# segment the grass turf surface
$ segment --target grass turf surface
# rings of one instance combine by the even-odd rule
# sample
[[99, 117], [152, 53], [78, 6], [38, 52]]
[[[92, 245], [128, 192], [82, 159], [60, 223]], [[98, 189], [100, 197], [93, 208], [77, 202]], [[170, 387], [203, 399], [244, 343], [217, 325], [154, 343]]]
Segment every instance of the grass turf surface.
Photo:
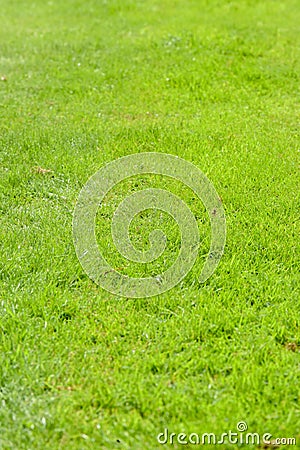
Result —
[[[235, 432], [237, 421], [246, 420], [249, 432], [270, 433], [275, 437], [300, 437], [299, 390], [300, 363], [298, 238], [299, 234], [299, 32], [300, 14], [298, 1], [137, 1], [34, 1], [15, 0], [1, 4], [0, 106], [1, 122], [0, 144], [1, 202], [1, 379], [0, 440], [2, 449], [159, 449], [156, 436], [167, 427], [173, 433]], [[159, 297], [145, 300], [118, 299], [91, 282], [80, 267], [72, 242], [72, 215], [80, 188], [96, 170], [117, 157], [146, 150], [176, 154], [194, 163], [210, 178], [222, 198], [227, 218], [227, 246], [218, 271], [203, 285], [196, 285], [194, 272], [177, 287]], [[143, 236], [151, 230], [151, 220], [146, 221]], [[207, 226], [201, 205], [196, 209]], [[99, 224], [99, 242], [106, 240]], [[176, 233], [165, 219], [166, 230]], [[36, 167], [52, 170], [43, 174]], [[164, 448], [182, 448], [178, 443]], [[225, 443], [221, 448], [238, 448]]]

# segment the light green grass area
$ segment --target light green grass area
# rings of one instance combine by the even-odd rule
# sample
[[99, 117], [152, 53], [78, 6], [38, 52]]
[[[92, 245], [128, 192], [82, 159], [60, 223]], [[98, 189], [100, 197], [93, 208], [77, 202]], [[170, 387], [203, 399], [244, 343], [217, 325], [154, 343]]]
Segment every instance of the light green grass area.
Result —
[[[7, 450], [91, 449], [156, 450], [163, 448], [218, 448], [213, 445], [158, 444], [156, 436], [166, 428], [175, 433], [216, 433], [235, 432], [238, 421], [247, 421], [249, 432], [297, 438], [300, 449], [300, 426], [299, 169], [300, 8], [298, 0], [89, 0], [41, 1], [11, 0], [0, 4], [0, 185], [0, 236], [1, 242], [0, 287], [1, 334], [0, 449]], [[151, 151], [175, 154], [195, 164], [210, 178], [223, 201], [227, 222], [226, 251], [215, 274], [201, 286], [196, 279], [204, 259], [200, 256], [192, 272], [174, 289], [155, 298], [134, 300], [115, 297], [91, 281], [80, 266], [72, 241], [72, 217], [80, 189], [97, 170], [116, 158], [133, 153]], [[111, 264], [121, 270], [125, 263], [115, 251], [107, 249], [111, 215], [128, 190], [148, 186], [169, 188], [184, 199], [202, 224], [203, 255], [209, 246], [209, 220], [201, 203], [194, 202], [186, 188], [150, 175], [116, 188], [107, 202], [107, 208], [97, 218], [97, 237]], [[152, 274], [168, 266], [180, 245], [177, 228], [169, 218], [149, 211], [136, 221], [132, 240], [141, 248], [148, 245], [147, 236], [161, 222], [169, 237], [167, 255], [145, 271]], [[219, 449], [257, 448], [257, 445], [222, 444]], [[144, 273], [141, 265], [125, 267], [129, 275]], [[52, 170], [43, 174], [38, 168]]]

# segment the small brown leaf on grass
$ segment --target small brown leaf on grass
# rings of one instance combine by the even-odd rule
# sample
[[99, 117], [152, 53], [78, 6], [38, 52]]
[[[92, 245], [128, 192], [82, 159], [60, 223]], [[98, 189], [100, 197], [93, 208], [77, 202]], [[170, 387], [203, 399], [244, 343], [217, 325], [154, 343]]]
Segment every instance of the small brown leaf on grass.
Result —
[[76, 386], [69, 386], [55, 385], [51, 383], [45, 382], [44, 386], [44, 390], [50, 390], [67, 391], [74, 391], [76, 390]]
[[32, 170], [36, 173], [44, 174], [48, 173], [52, 173], [52, 170], [51, 169], [47, 169], [37, 166], [38, 167], [33, 167]]
[[55, 386], [56, 389], [60, 391], [74, 391], [75, 389], [75, 387], [71, 386]]
[[265, 450], [272, 449], [280, 448], [280, 444], [279, 446], [276, 442], [276, 440], [271, 440], [270, 442], [262, 444], [262, 446], [260, 446], [260, 448]]
[[299, 351], [299, 347], [298, 347], [297, 343], [293, 342], [288, 342], [290, 343], [286, 343], [285, 346], [286, 349], [293, 352]]

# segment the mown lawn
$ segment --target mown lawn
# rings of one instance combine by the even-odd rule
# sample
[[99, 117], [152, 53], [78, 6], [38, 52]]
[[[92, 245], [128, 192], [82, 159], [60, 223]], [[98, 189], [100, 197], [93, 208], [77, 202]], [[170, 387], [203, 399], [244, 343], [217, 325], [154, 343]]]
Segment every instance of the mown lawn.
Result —
[[[47, 1], [11, 0], [0, 4], [0, 175], [1, 250], [0, 277], [1, 333], [0, 446], [1, 450], [110, 449], [156, 450], [162, 448], [198, 448], [194, 445], [159, 445], [157, 435], [166, 429], [177, 434], [235, 432], [238, 421], [246, 421], [249, 432], [270, 433], [274, 437], [296, 437], [300, 445], [299, 381], [300, 377], [299, 224], [299, 130], [300, 8], [297, 0], [185, 0], [84, 0]], [[227, 222], [226, 251], [215, 274], [202, 285], [197, 282], [197, 271], [202, 262], [201, 256], [191, 273], [176, 287], [158, 297], [143, 299], [116, 298], [88, 279], [76, 256], [72, 236], [72, 218], [79, 192], [90, 176], [108, 162], [127, 154], [152, 151], [175, 154], [195, 164], [211, 179], [223, 201]], [[128, 186], [124, 184], [108, 202], [104, 215], [98, 218], [98, 240], [104, 246], [109, 240], [109, 218]], [[190, 193], [155, 176], [137, 180], [138, 186], [153, 185], [172, 189], [189, 201]], [[136, 245], [147, 244], [147, 236], [160, 217], [146, 215], [137, 225], [142, 229]], [[205, 247], [210, 224], [201, 204], [190, 202], [202, 225]], [[163, 216], [164, 225], [176, 246], [178, 230]], [[106, 249], [110, 263], [120, 268], [119, 256]], [[219, 449], [239, 448], [237, 444], [222, 444]], [[170, 263], [167, 256], [160, 267]]]

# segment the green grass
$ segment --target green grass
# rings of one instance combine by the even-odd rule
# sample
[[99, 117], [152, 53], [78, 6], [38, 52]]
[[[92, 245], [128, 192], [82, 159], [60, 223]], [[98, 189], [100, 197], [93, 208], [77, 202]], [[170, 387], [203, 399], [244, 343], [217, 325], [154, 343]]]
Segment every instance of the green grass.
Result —
[[[247, 421], [249, 432], [270, 433], [275, 437], [297, 437], [300, 449], [299, 383], [300, 379], [299, 228], [299, 126], [300, 12], [297, 0], [275, 1], [176, 0], [46, 1], [13, 0], [1, 3], [0, 103], [1, 261], [0, 282], [1, 332], [0, 447], [4, 450], [92, 449], [140, 449], [181, 448], [181, 444], [160, 446], [155, 437], [167, 427], [171, 432], [220, 433], [236, 429], [237, 421]], [[174, 289], [156, 298], [136, 300], [116, 298], [89, 280], [78, 262], [72, 242], [72, 217], [78, 194], [88, 178], [109, 161], [128, 154], [148, 151], [171, 153], [193, 162], [210, 178], [222, 198], [227, 220], [227, 242], [224, 256], [215, 274], [203, 285], [196, 284], [197, 269]], [[124, 183], [97, 221], [99, 242], [105, 245], [110, 215], [127, 188]], [[171, 251], [152, 270], [167, 266], [178, 242], [176, 227], [165, 218], [162, 225], [171, 232]], [[134, 234], [137, 245], [147, 245], [145, 238], [159, 219], [146, 214], [137, 224], [144, 227], [141, 236]], [[203, 237], [210, 226], [201, 205], [190, 205], [203, 223]], [[140, 188], [148, 183], [163, 187], [163, 181], [154, 177], [137, 181]], [[188, 201], [190, 193], [175, 185], [169, 188]], [[120, 265], [118, 254], [109, 253], [110, 264]], [[38, 173], [33, 167], [51, 169], [50, 173]], [[128, 274], [143, 269], [129, 266]], [[219, 448], [238, 448], [228, 444]]]

